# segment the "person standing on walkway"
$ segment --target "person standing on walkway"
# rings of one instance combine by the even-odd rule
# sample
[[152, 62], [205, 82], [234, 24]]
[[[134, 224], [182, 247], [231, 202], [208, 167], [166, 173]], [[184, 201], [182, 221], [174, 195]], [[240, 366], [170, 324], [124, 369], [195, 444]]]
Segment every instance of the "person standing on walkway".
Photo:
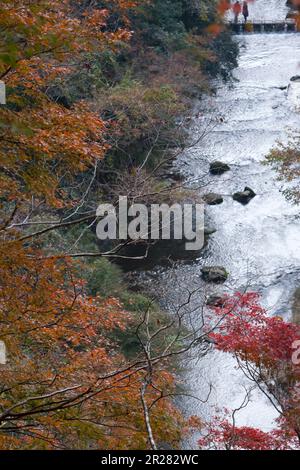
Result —
[[239, 15], [241, 14], [242, 10], [242, 9], [241, 5], [239, 1], [236, 1], [234, 5], [233, 6], [234, 19], [234, 23], [236, 24], [238, 23]]
[[242, 11], [245, 21], [245, 25], [247, 22], [247, 20], [249, 16], [249, 12], [248, 5], [247, 1], [244, 1], [243, 3], [243, 7]]

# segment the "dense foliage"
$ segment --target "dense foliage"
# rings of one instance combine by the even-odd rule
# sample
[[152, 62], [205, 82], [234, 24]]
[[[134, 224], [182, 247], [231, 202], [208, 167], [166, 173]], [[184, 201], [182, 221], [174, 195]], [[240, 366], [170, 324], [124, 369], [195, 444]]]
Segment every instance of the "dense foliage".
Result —
[[171, 358], [182, 346], [183, 331], [170, 322], [149, 299], [128, 293], [120, 272], [107, 258], [117, 257], [119, 253], [98, 247], [93, 230], [98, 202], [112, 199], [123, 190], [140, 189], [139, 181], [143, 180], [145, 194], [158, 191], [160, 183], [147, 173], [172, 146], [183, 146], [185, 134], [177, 119], [189, 109], [190, 97], [209, 89], [207, 73], [228, 78], [234, 66], [237, 50], [229, 37], [224, 55], [224, 43], [208, 25], [212, 23], [222, 24], [216, 2], [179, 1], [175, 2], [114, 0], [106, 1], [73, 0], [47, 1], [2, 0], [0, 14], [0, 79], [6, 83], [8, 102], [0, 107], [0, 164], [1, 168], [0, 223], [1, 246], [0, 253], [1, 288], [0, 293], [0, 340], [6, 343], [8, 362], [1, 366], [0, 449], [31, 448], [155, 448], [155, 440], [178, 446], [183, 420], [170, 398], [176, 391]]
[[299, 185], [299, 179], [300, 173], [299, 169], [300, 155], [300, 140], [299, 135], [293, 135], [287, 144], [279, 143], [269, 154], [266, 159], [266, 162], [272, 166], [278, 173], [279, 179], [289, 182], [289, 186], [284, 192], [287, 198], [295, 203], [299, 203], [300, 196]]
[[236, 358], [238, 366], [249, 380], [253, 382], [269, 400], [278, 413], [277, 428], [269, 432], [245, 426], [240, 428], [236, 422], [239, 411], [248, 404], [251, 399], [251, 391], [246, 393], [245, 400], [240, 409], [225, 412], [223, 416], [217, 416], [202, 429], [203, 435], [199, 442], [201, 448], [213, 448], [229, 450], [289, 450], [299, 448], [300, 432], [299, 388], [300, 370], [299, 352], [300, 338], [300, 330], [299, 325], [285, 321], [280, 317], [270, 317], [264, 308], [259, 304], [259, 297], [256, 293], [238, 294], [232, 297], [224, 297], [222, 305], [213, 309], [218, 318], [222, 320], [217, 329], [209, 335], [219, 350], [232, 354]]
[[[217, 348], [235, 356], [241, 368], [271, 400], [279, 414], [278, 429], [268, 433], [235, 425], [234, 413], [205, 424], [194, 418], [187, 424], [171, 400], [178, 392], [174, 358], [187, 351], [196, 338], [182, 326], [184, 313], [179, 309], [171, 320], [151, 299], [140, 293], [133, 293], [125, 282], [121, 269], [110, 261], [121, 256], [117, 247], [98, 243], [94, 234], [97, 204], [104, 201], [115, 201], [121, 193], [136, 201], [153, 201], [175, 197], [169, 187], [156, 176], [155, 171], [175, 150], [184, 150], [190, 109], [194, 99], [211, 90], [211, 77], [229, 80], [237, 59], [238, 49], [222, 23], [222, 15], [229, 6], [228, 1], [194, 0], [163, 1], [159, 0], [40, 1], [2, 0], [0, 14], [0, 79], [6, 83], [7, 103], [0, 106], [0, 165], [1, 169], [0, 222], [0, 339], [6, 346], [8, 362], [0, 365], [0, 449], [111, 449], [144, 449], [167, 445], [177, 448], [184, 430], [200, 426], [202, 435], [199, 446], [232, 449], [287, 449], [297, 447], [299, 439], [299, 366], [292, 363], [293, 344], [299, 340], [299, 328], [278, 318], [268, 318], [254, 294], [240, 295], [227, 299], [212, 312], [218, 323], [209, 333], [201, 331], [197, 341], [214, 342]], [[284, 148], [277, 160], [291, 159]]]

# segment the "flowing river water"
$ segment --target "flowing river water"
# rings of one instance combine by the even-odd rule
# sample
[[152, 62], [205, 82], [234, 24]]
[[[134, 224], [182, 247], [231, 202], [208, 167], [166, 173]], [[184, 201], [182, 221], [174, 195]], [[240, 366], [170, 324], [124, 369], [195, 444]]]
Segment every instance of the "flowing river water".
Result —
[[[291, 77], [300, 73], [300, 35], [295, 33], [279, 34], [249, 34], [235, 37], [241, 47], [239, 66], [234, 75], [237, 80], [232, 88], [219, 83], [216, 96], [199, 105], [200, 117], [203, 106], [213, 110], [215, 116], [222, 116], [221, 121], [201, 143], [181, 157], [175, 164], [188, 180], [205, 182], [205, 192], [212, 191], [224, 195], [223, 205], [207, 207], [208, 222], [217, 230], [194, 263], [176, 265], [175, 269], [160, 268], [151, 273], [149, 282], [156, 278], [163, 292], [161, 297], [169, 311], [185, 300], [187, 288], [202, 287], [193, 303], [203, 303], [203, 298], [209, 294], [247, 289], [261, 293], [262, 302], [272, 315], [279, 314], [288, 319], [291, 313], [291, 299], [295, 288], [300, 286], [300, 212], [298, 207], [287, 201], [282, 192], [286, 185], [276, 179], [276, 173], [269, 167], [262, 164], [264, 157], [278, 140], [288, 141], [288, 128], [299, 128], [300, 118], [290, 93], [282, 88], [288, 85]], [[233, 409], [240, 406], [245, 396], [245, 389], [251, 385], [236, 367], [235, 360], [226, 354], [211, 350], [204, 358], [199, 360], [196, 353], [185, 362], [183, 375], [186, 388], [191, 395], [203, 399], [211, 392], [205, 404], [193, 398], [182, 399], [181, 405], [187, 415], [197, 415], [206, 419], [215, 414], [215, 407]], [[256, 426], [266, 431], [274, 428], [275, 410], [260, 391], [253, 391], [250, 404], [236, 415], [237, 424]], [[284, 19], [287, 12], [284, 0], [258, 0], [250, 6], [250, 19]], [[230, 274], [224, 286], [213, 286], [205, 284], [201, 278], [201, 266], [223, 265]], [[258, 194], [246, 207], [234, 201], [231, 196], [234, 192], [242, 190], [248, 185]], [[221, 176], [208, 176], [209, 162], [220, 160], [230, 165], [231, 171]], [[196, 133], [202, 129], [203, 122], [199, 116], [194, 123]], [[195, 447], [195, 438], [184, 444], [189, 448]]]

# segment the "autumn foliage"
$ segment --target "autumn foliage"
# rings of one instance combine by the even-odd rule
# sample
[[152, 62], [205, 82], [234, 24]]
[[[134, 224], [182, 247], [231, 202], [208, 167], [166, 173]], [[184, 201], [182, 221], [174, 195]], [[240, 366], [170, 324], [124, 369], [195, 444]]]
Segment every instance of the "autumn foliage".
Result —
[[[0, 80], [6, 84], [7, 104], [0, 106], [0, 280], [0, 337], [7, 349], [7, 364], [0, 364], [0, 449], [153, 449], [164, 443], [178, 448], [185, 421], [171, 400], [178, 390], [171, 358], [189, 349], [181, 315], [175, 328], [173, 320], [156, 318], [148, 304], [134, 319], [131, 298], [126, 309], [117, 295], [105, 295], [103, 285], [97, 290], [97, 272], [102, 266], [90, 261], [119, 254], [103, 251], [93, 242], [93, 250], [74, 252], [83, 235], [92, 234], [97, 204], [107, 197], [110, 201], [120, 188], [140, 197], [144, 182], [150, 180], [148, 172], [175, 144], [182, 149], [185, 134], [177, 131], [185, 126], [177, 116], [184, 114], [194, 97], [209, 89], [209, 76], [229, 78], [236, 64], [237, 46], [225, 32], [222, 18], [230, 2], [142, 1], [116, 0], [99, 2], [63, 0], [2, 0], [0, 12]], [[268, 434], [250, 428], [237, 428], [226, 416], [207, 427], [209, 438], [203, 437], [199, 445], [206, 449], [212, 439], [217, 447], [250, 449], [289, 448], [297, 445], [299, 434], [299, 403], [297, 391], [299, 367], [291, 363], [292, 343], [300, 337], [298, 327], [276, 318], [268, 318], [254, 294], [237, 295], [214, 309], [213, 315], [221, 320], [208, 339], [201, 330], [199, 338], [214, 342], [217, 348], [234, 355], [244, 372], [273, 399], [280, 415], [279, 429]], [[55, 91], [73, 82], [79, 75], [83, 89], [91, 84], [89, 93], [74, 94], [70, 100]], [[126, 355], [120, 343], [129, 330], [135, 337], [136, 354]], [[145, 189], [154, 197], [160, 190], [159, 185]], [[75, 231], [75, 242], [67, 244], [70, 231]], [[91, 289], [87, 274], [95, 270]]]
[[258, 450], [281, 450], [298, 448], [300, 432], [299, 382], [300, 378], [299, 349], [300, 330], [298, 325], [284, 321], [281, 317], [268, 316], [267, 312], [259, 303], [259, 296], [255, 293], [242, 294], [238, 293], [232, 297], [224, 297], [221, 305], [214, 308], [214, 314], [221, 320], [218, 329], [209, 335], [214, 342], [217, 349], [233, 355], [237, 360], [238, 365], [247, 377], [267, 396], [279, 415], [277, 424], [278, 428], [268, 433], [249, 427], [238, 427], [235, 422], [234, 411], [232, 415], [227, 411], [223, 417], [218, 416], [208, 425], [203, 438], [198, 442], [203, 449], [214, 445], [216, 448]]
[[58, 194], [60, 180], [64, 174], [74, 175], [104, 156], [106, 147], [104, 140], [104, 124], [98, 116], [90, 111], [86, 103], [79, 103], [74, 109], [69, 110], [50, 100], [46, 94], [47, 87], [59, 75], [71, 73], [73, 60], [77, 60], [83, 53], [109, 45], [113, 47], [119, 41], [129, 39], [130, 33], [124, 29], [113, 33], [103, 31], [107, 11], [89, 8], [76, 16], [71, 7], [71, 2], [21, 2], [4, 1], [0, 12], [1, 40], [5, 50], [1, 52], [0, 79], [5, 80], [7, 88], [7, 107], [1, 107], [1, 144], [0, 155], [2, 169], [1, 184], [3, 195], [7, 200], [24, 199], [32, 192], [52, 204], [60, 204]]
[[[1, 225], [0, 274], [1, 279], [0, 302], [0, 338], [7, 348], [7, 363], [1, 366], [0, 449], [29, 448], [148, 448], [148, 441], [141, 398], [141, 388], [145, 378], [145, 360], [143, 356], [130, 364], [120, 352], [110, 333], [118, 329], [122, 331], [131, 318], [116, 298], [89, 297], [80, 273], [83, 266], [72, 262], [68, 256], [50, 256], [44, 237], [60, 224], [62, 208], [75, 208], [77, 201], [69, 188], [84, 171], [94, 168], [103, 159], [108, 148], [106, 134], [109, 123], [105, 123], [86, 101], [77, 103], [70, 108], [52, 100], [46, 91], [57, 77], [68, 76], [84, 54], [106, 50], [115, 50], [132, 36], [126, 18], [129, 11], [137, 2], [115, 0], [124, 21], [121, 27], [112, 31], [106, 27], [107, 10], [91, 6], [93, 2], [47, 1], [34, 2], [5, 0], [1, 2], [0, 21], [0, 79], [6, 82], [7, 104], [0, 108]], [[153, 425], [159, 439], [178, 440], [177, 430], [171, 426], [181, 418], [169, 401], [159, 400], [161, 389], [172, 390], [173, 377], [162, 368], [159, 374], [153, 371], [151, 379], [158, 389], [144, 387], [143, 400], [153, 402]], [[164, 432], [159, 420], [166, 415], [171, 415], [169, 432]]]
[[218, 417], [215, 420], [205, 431], [205, 436], [199, 440], [199, 445], [201, 449], [230, 450], [266, 451], [275, 450], [296, 450], [299, 446], [299, 441], [295, 433], [289, 430], [285, 430], [277, 429], [270, 432], [265, 432], [260, 429], [245, 426], [241, 427], [234, 426], [229, 418], [223, 420]]

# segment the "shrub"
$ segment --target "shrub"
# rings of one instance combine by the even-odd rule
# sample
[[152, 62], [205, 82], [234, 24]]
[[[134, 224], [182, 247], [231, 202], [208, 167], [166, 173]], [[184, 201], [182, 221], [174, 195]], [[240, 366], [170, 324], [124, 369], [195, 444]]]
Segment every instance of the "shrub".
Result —
[[95, 261], [86, 265], [87, 272], [86, 276], [87, 282], [87, 286], [88, 294], [93, 296], [98, 295], [105, 297], [109, 297], [118, 294], [122, 287], [122, 273], [120, 269], [115, 265], [111, 263], [105, 258], [100, 258]]
[[137, 164], [143, 161], [145, 155], [150, 149], [161, 148], [172, 140], [176, 126], [176, 118], [184, 109], [179, 97], [170, 85], [146, 85], [127, 76], [117, 86], [108, 89], [97, 100], [95, 106], [106, 121], [115, 120], [115, 125], [110, 130], [108, 138], [112, 148], [111, 154], [115, 165], [121, 163], [124, 167], [124, 155], [126, 164], [126, 155], [131, 164]]

